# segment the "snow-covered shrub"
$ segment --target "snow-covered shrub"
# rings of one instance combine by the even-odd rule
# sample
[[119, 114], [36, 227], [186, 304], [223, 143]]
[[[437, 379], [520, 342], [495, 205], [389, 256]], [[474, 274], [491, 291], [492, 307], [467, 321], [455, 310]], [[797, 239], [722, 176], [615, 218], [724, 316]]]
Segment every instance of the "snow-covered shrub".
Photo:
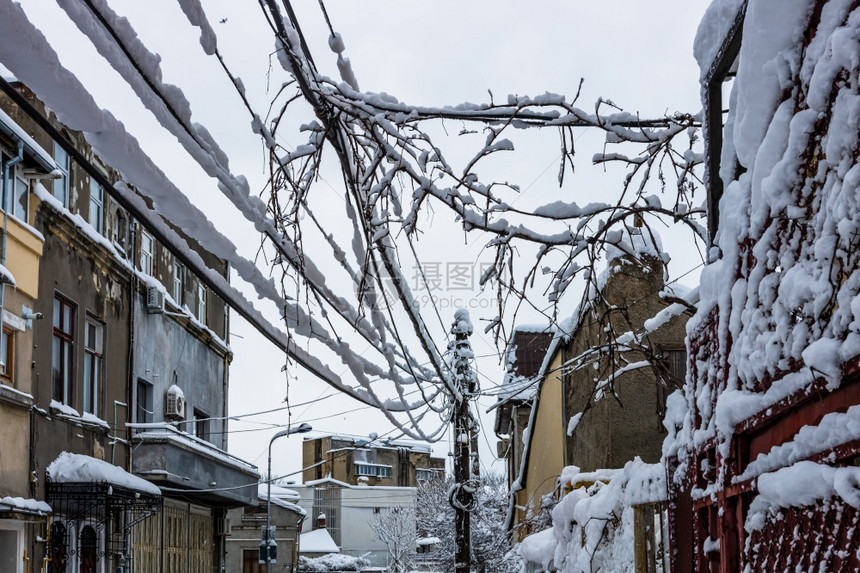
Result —
[[[476, 509], [471, 513], [472, 550], [473, 560], [471, 565], [473, 571], [491, 573], [518, 573], [521, 569], [521, 560], [518, 554], [511, 550], [511, 544], [505, 525], [508, 491], [504, 475], [488, 474], [481, 477], [481, 485], [475, 492], [477, 503]], [[416, 519], [420, 537], [435, 537], [440, 540], [426, 556], [438, 571], [453, 571], [456, 548], [454, 526], [454, 512], [447, 499], [451, 481], [446, 479], [434, 479], [421, 482], [418, 488]]]
[[356, 557], [342, 554], [332, 553], [317, 558], [299, 557], [298, 570], [301, 573], [331, 573], [345, 571], [359, 571], [363, 568], [369, 566], [369, 561], [363, 557]]

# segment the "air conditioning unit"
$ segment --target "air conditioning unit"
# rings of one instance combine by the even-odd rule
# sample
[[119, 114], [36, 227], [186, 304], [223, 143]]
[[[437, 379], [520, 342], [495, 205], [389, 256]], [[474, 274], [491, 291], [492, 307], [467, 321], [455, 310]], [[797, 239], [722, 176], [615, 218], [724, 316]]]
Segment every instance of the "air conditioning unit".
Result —
[[160, 313], [164, 312], [165, 302], [164, 294], [161, 290], [154, 286], [148, 286], [146, 292], [146, 306], [149, 313]]
[[175, 420], [185, 418], [185, 400], [183, 391], [175, 384], [168, 388], [165, 399], [165, 418]]

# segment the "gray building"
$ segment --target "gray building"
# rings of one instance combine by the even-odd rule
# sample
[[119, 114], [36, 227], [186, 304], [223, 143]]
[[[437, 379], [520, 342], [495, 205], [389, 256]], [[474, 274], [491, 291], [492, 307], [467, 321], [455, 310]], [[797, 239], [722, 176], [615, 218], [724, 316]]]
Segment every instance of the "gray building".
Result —
[[[255, 504], [229, 510], [227, 517], [229, 534], [226, 538], [226, 571], [238, 573], [257, 573], [265, 571], [265, 566], [259, 563], [259, 550], [262, 528], [267, 524], [267, 487], [260, 483], [258, 500]], [[291, 573], [295, 570], [298, 560], [299, 543], [298, 539], [307, 515], [306, 511], [297, 504], [300, 496], [295, 490], [275, 485], [271, 485], [271, 525], [276, 526], [277, 556], [277, 563], [271, 567], [273, 571], [285, 571]]]

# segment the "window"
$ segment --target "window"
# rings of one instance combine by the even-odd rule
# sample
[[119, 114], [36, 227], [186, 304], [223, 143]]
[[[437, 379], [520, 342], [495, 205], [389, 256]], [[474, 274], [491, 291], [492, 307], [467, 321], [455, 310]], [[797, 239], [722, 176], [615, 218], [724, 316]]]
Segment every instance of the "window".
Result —
[[100, 398], [104, 347], [104, 325], [88, 317], [86, 321], [85, 338], [84, 374], [83, 388], [84, 392], [83, 401], [83, 411], [99, 416], [100, 412]]
[[154, 421], [153, 416], [154, 411], [153, 400], [153, 388], [151, 384], [138, 378], [136, 386], [136, 408], [135, 421], [138, 423], [151, 423]]
[[65, 573], [68, 556], [67, 539], [67, 529], [64, 523], [60, 521], [53, 521], [50, 530], [49, 551], [50, 559], [48, 567], [49, 573]]
[[79, 543], [79, 551], [78, 549], [80, 567], [79, 570], [82, 573], [95, 573], [97, 565], [99, 548], [98, 537], [94, 528], [90, 525], [86, 525], [80, 530]]
[[16, 177], [14, 181], [14, 193], [13, 204], [11, 210], [12, 215], [22, 221], [28, 222], [29, 206], [29, 186], [27, 181], [20, 177]]
[[435, 469], [416, 468], [416, 479], [420, 481], [429, 481], [434, 479], [438, 476], [442, 476], [443, 470]]
[[686, 376], [686, 370], [687, 354], [685, 349], [664, 349], [662, 352], [668, 373], [668, 378], [667, 383], [678, 388], [682, 387]]
[[69, 181], [70, 167], [70, 159], [66, 151], [55, 142], [54, 145], [54, 156], [55, 162], [63, 175], [53, 181], [53, 196], [63, 204], [63, 206], [68, 208], [69, 204], [69, 195], [70, 185]]
[[380, 478], [390, 478], [392, 474], [392, 467], [387, 465], [364, 463], [355, 463], [356, 471], [356, 475], [363, 476], [368, 476]]
[[152, 236], [142, 230], [141, 237], [140, 270], [144, 273], [151, 276], [153, 275], [153, 260], [154, 245]]
[[128, 256], [128, 251], [127, 247], [128, 241], [128, 218], [124, 211], [120, 209], [116, 209], [115, 216], [115, 223], [113, 226], [113, 238], [114, 245], [122, 256]]
[[666, 410], [666, 402], [668, 395], [678, 388], [682, 388], [685, 380], [687, 361], [687, 354], [685, 349], [664, 349], [661, 351], [662, 359], [662, 365], [665, 371], [662, 377], [662, 381], [657, 383], [657, 410], [660, 426], [662, 429], [662, 420], [665, 416]]
[[184, 303], [184, 293], [185, 271], [185, 267], [177, 261], [174, 261], [174, 273], [173, 290], [172, 295], [174, 300], [177, 305], [182, 306]]
[[205, 325], [207, 323], [206, 318], [206, 314], [207, 294], [206, 287], [202, 283], [198, 283], [197, 288], [197, 317], [199, 321]]
[[71, 302], [59, 295], [55, 295], [53, 306], [53, 330], [52, 353], [53, 389], [53, 399], [66, 404], [71, 404], [73, 398], [74, 338], [75, 307]]
[[2, 330], [2, 335], [0, 335], [0, 380], [10, 385], [13, 383], [14, 361], [14, 331], [9, 328], [4, 326]]
[[191, 431], [193, 435], [205, 441], [210, 441], [209, 414], [195, 408], [193, 412], [193, 418], [191, 426]]
[[104, 230], [103, 223], [103, 206], [104, 190], [96, 181], [91, 179], [90, 184], [90, 198], [89, 223], [98, 233], [102, 234]]
[[23, 553], [25, 549], [24, 532], [24, 522], [7, 520], [0, 520], [0, 563], [5, 570], [20, 571], [15, 567], [23, 561]]

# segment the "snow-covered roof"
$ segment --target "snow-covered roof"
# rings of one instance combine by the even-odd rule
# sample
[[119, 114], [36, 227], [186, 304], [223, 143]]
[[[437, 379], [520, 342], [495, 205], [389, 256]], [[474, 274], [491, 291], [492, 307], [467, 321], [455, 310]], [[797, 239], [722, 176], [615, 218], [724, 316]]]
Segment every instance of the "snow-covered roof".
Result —
[[360, 447], [371, 448], [406, 448], [418, 452], [430, 453], [432, 450], [430, 446], [424, 443], [407, 440], [398, 440], [378, 439], [370, 436], [366, 438], [353, 436], [349, 436], [338, 434], [325, 435], [310, 437], [306, 437], [303, 441], [311, 441], [328, 438], [332, 440], [345, 441]]
[[342, 481], [329, 477], [325, 477], [323, 478], [306, 482], [302, 485], [296, 486], [297, 487], [312, 487], [329, 484], [338, 486], [346, 488], [352, 488], [352, 485]]
[[325, 485], [333, 485], [347, 489], [355, 489], [359, 488], [364, 491], [381, 491], [385, 490], [389, 491], [414, 492], [416, 488], [409, 486], [380, 486], [376, 485], [372, 486], [365, 484], [356, 486], [330, 477], [326, 477], [319, 479], [292, 486], [298, 489], [303, 489], [317, 487]]
[[0, 283], [11, 284], [9, 285], [15, 286], [16, 282], [14, 277], [9, 269], [3, 265], [0, 265]]
[[23, 141], [25, 154], [31, 156], [44, 169], [48, 172], [55, 171], [58, 167], [49, 153], [48, 153], [7, 114], [2, 110], [0, 110], [0, 130], [10, 135], [15, 139]]
[[46, 502], [37, 500], [18, 497], [10, 497], [0, 497], [0, 511], [7, 511], [39, 515], [43, 515], [52, 513], [52, 509]]
[[340, 549], [336, 544], [331, 536], [325, 528], [315, 530], [301, 534], [299, 538], [299, 553], [340, 553]]
[[[303, 516], [307, 516], [307, 511], [298, 505], [287, 500], [299, 501], [300, 495], [294, 490], [275, 485], [271, 485], [271, 504], [293, 511]], [[267, 498], [267, 484], [261, 483], [258, 487], [258, 498], [265, 502]]]
[[146, 430], [135, 435], [133, 439], [143, 441], [152, 441], [163, 440], [205, 455], [219, 462], [245, 472], [260, 476], [256, 466], [221, 449], [216, 447], [210, 443], [186, 433], [167, 423], [133, 423], [126, 426], [130, 428], [143, 429]]
[[515, 326], [512, 330], [512, 337], [517, 333], [543, 333], [550, 332], [552, 329], [551, 325], [547, 323], [532, 323], [530, 324], [519, 324]]
[[269, 486], [271, 489], [271, 495], [272, 499], [293, 500], [297, 500], [301, 497], [297, 491], [274, 484], [270, 486], [262, 482], [258, 487], [259, 496], [264, 498], [267, 496]]
[[605, 258], [607, 266], [617, 259], [627, 256], [639, 257], [644, 255], [663, 260], [666, 254], [663, 248], [661, 236], [655, 231], [649, 228], [633, 227], [626, 227], [621, 229], [613, 230], [607, 233], [606, 239], [606, 253]]
[[46, 469], [46, 474], [53, 483], [104, 483], [124, 487], [131, 490], [154, 495], [161, 495], [160, 489], [153, 484], [139, 477], [132, 475], [121, 468], [104, 461], [84, 455], [67, 452], [62, 452]]

